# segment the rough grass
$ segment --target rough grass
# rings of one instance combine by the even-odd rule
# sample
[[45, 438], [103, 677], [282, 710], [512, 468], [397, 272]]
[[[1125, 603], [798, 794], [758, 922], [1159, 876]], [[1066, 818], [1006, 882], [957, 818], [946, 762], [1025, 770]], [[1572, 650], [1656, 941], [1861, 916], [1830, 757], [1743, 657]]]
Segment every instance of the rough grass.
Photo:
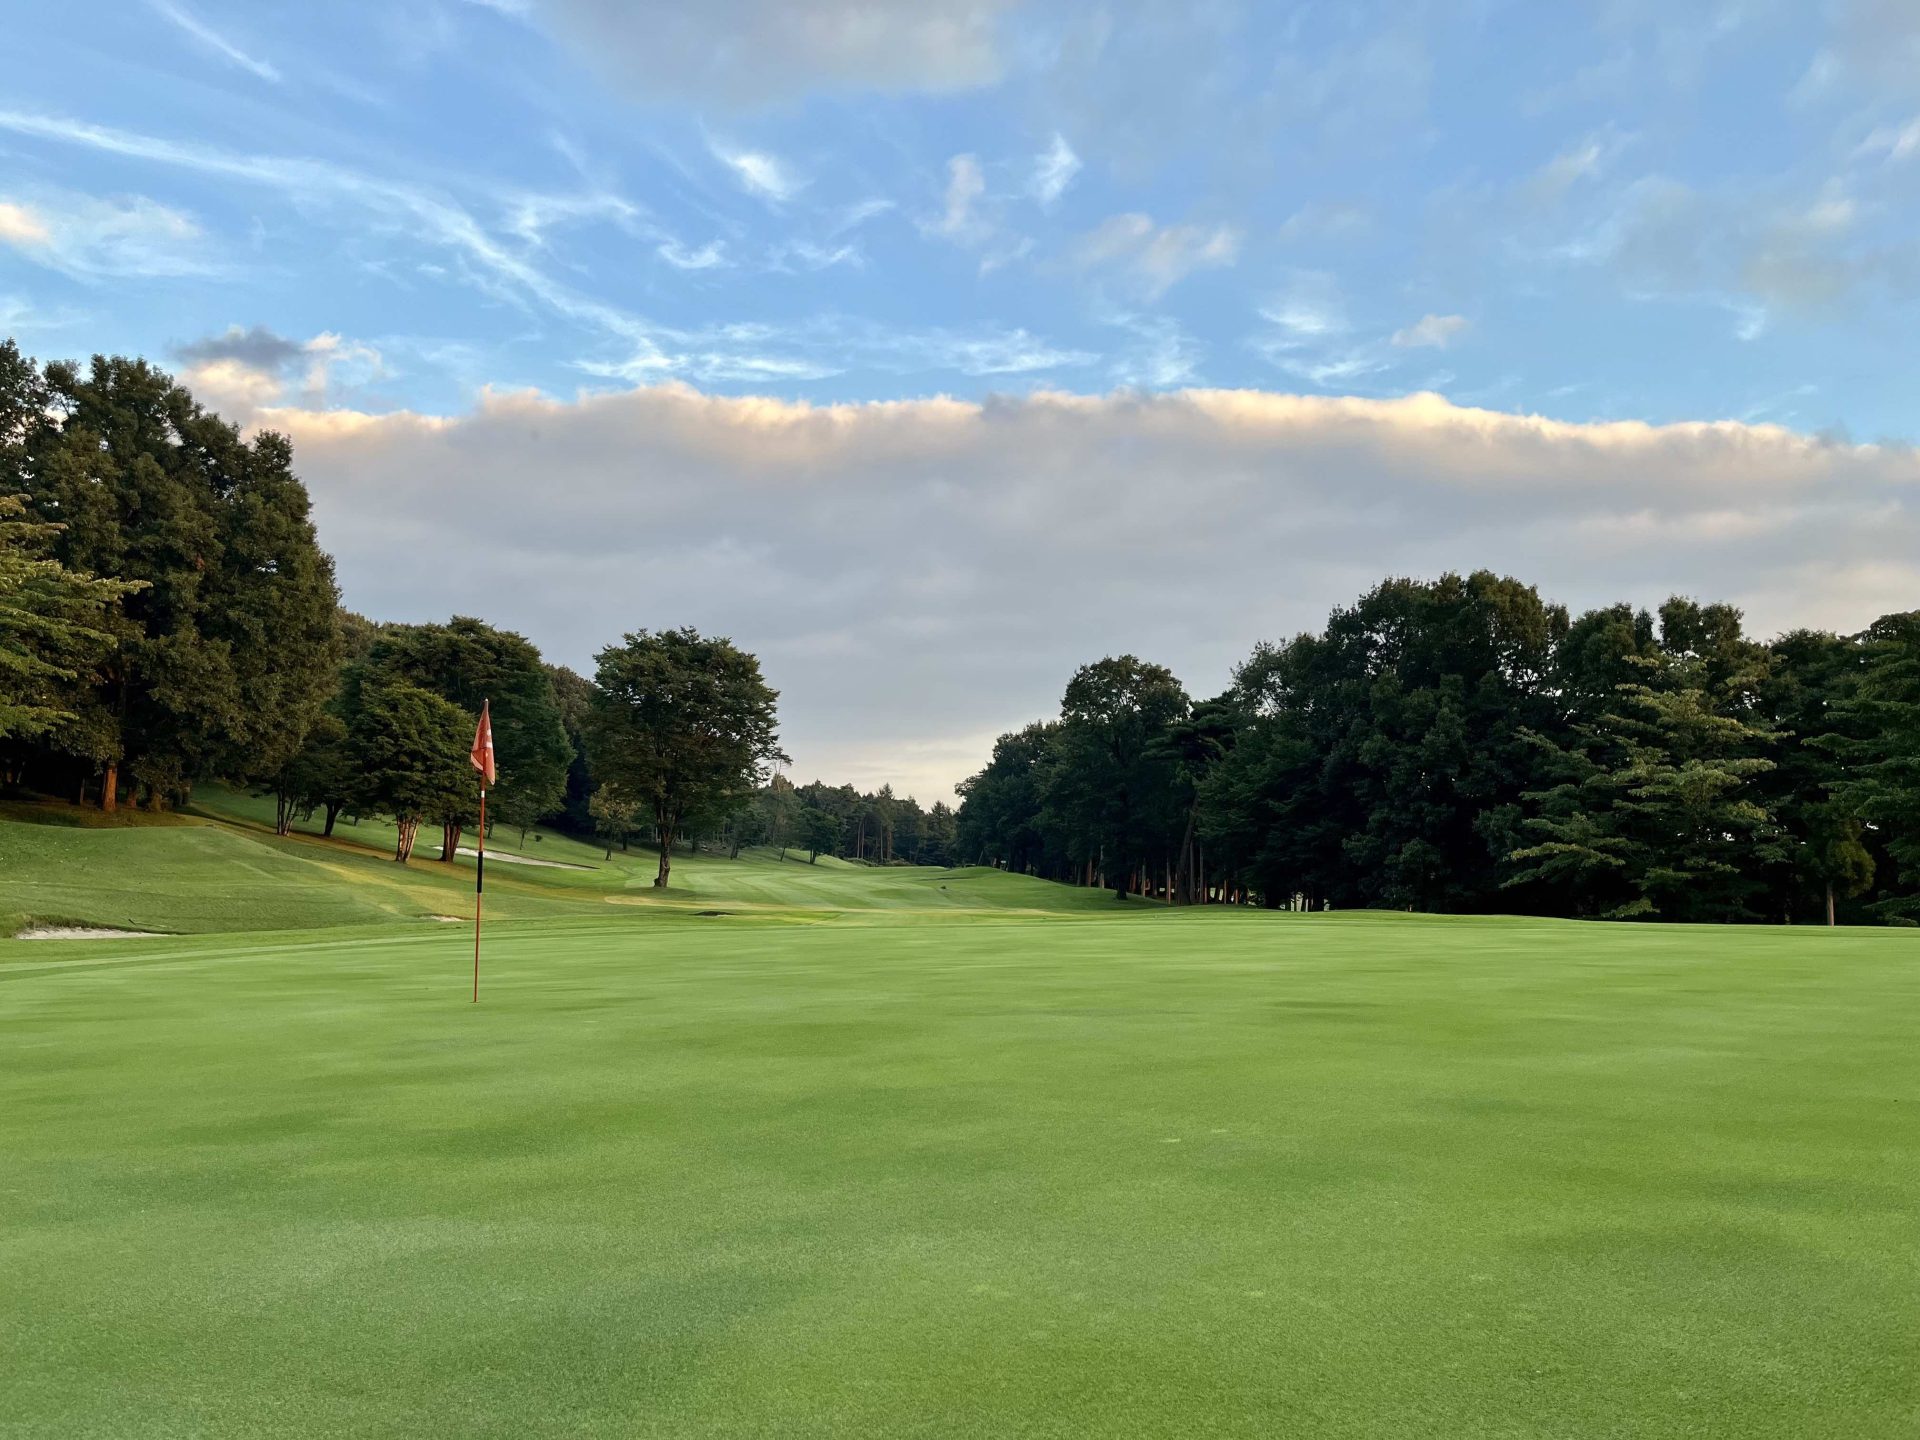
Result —
[[467, 1004], [467, 934], [411, 921], [377, 858], [217, 829], [86, 833], [1, 826], [0, 908], [14, 908], [17, 865], [54, 839], [106, 841], [112, 851], [66, 853], [67, 913], [98, 922], [106, 893], [167, 892], [179, 925], [321, 924], [322, 897], [374, 913], [360, 928], [0, 946], [0, 1308], [7, 1435], [723, 1435], [1906, 1436], [1916, 1432], [1920, 1276], [1912, 1198], [1920, 1184], [1920, 969], [1900, 932], [1597, 926], [1538, 921], [1170, 912], [1062, 891], [1050, 909], [1016, 876], [711, 862], [686, 898], [617, 906], [644, 870], [504, 876], [481, 1006]]

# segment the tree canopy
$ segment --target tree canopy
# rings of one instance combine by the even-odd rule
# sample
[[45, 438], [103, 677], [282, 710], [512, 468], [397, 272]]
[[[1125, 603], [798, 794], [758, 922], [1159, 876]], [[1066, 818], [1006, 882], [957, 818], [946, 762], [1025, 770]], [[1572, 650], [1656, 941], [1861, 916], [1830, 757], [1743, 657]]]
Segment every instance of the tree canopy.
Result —
[[743, 806], [766, 776], [769, 765], [786, 759], [777, 746], [776, 693], [762, 679], [757, 659], [723, 638], [707, 637], [687, 628], [654, 632], [638, 631], [598, 654], [588, 748], [594, 773], [616, 784], [650, 810], [660, 851], [656, 887], [668, 885], [673, 847], [686, 820]]
[[1616, 605], [1573, 616], [1518, 580], [1481, 572], [1429, 581], [1390, 579], [1331, 616], [1324, 631], [1256, 647], [1225, 694], [1185, 709], [1170, 676], [1154, 675], [1158, 710], [1132, 698], [1152, 668], [1128, 657], [1083, 668], [1054, 719], [1000, 737], [987, 766], [960, 786], [959, 857], [1186, 903], [1207, 900], [1698, 920], [1891, 918], [1920, 914], [1920, 683], [1920, 620], [1891, 615], [1856, 637], [1794, 632], [1767, 646], [1746, 636], [1736, 609], [1675, 597], [1654, 613]]
[[111, 629], [117, 641], [78, 667], [62, 710], [72, 716], [42, 738], [46, 749], [102, 777], [102, 804], [116, 804], [123, 771], [156, 807], [184, 797], [196, 778], [270, 776], [296, 751], [325, 703], [338, 658], [337, 595], [330, 558], [320, 549], [286, 438], [268, 431], [244, 440], [234, 426], [203, 410], [183, 388], [144, 361], [96, 356], [87, 372], [58, 361], [38, 369], [6, 341], [0, 344], [0, 492], [24, 494], [36, 520], [57, 527], [46, 535], [47, 557], [68, 571], [130, 582]]

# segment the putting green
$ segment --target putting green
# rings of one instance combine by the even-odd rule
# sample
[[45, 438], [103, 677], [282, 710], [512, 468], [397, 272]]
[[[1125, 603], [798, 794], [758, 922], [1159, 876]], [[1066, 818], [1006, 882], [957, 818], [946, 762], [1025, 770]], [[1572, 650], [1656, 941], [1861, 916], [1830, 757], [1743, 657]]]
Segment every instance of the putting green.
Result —
[[[188, 913], [242, 882], [281, 931], [96, 942], [0, 942], [0, 1307], [7, 1435], [920, 1435], [1709, 1436], [1912, 1435], [1919, 1415], [1920, 1267], [1913, 1197], [1920, 1188], [1920, 953], [1903, 932], [1610, 926], [1398, 916], [1167, 912], [993, 874], [740, 864], [733, 913], [712, 915], [728, 861], [689, 865], [689, 893], [662, 901], [639, 893], [650, 856], [610, 870], [504, 876], [481, 1006], [466, 1003], [467, 934], [416, 918], [461, 892], [428, 862], [391, 889], [370, 855], [211, 827], [103, 833], [60, 905], [71, 919], [166, 856], [176, 928], [232, 929], [233, 912]], [[319, 880], [378, 921], [340, 929], [298, 882]], [[45, 828], [0, 825], [0, 846], [29, 872]], [[225, 850], [169, 851], [206, 834], [265, 857], [243, 883]], [[5, 879], [0, 911], [41, 913]]]

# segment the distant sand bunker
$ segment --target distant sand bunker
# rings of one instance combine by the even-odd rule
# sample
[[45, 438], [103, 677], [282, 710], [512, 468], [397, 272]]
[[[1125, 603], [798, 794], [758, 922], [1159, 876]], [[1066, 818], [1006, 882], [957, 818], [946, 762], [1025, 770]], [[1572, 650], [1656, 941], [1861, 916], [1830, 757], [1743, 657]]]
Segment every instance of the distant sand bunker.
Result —
[[58, 926], [47, 926], [30, 928], [17, 933], [14, 938], [21, 940], [85, 940], [135, 938], [157, 938], [161, 932], [146, 932], [106, 928]]
[[[496, 851], [489, 853], [489, 858], [502, 863], [518, 864], [548, 868], [564, 868], [584, 870], [592, 870], [593, 866], [554, 861]], [[457, 852], [461, 856], [474, 857], [477, 852], [473, 849], [466, 847], [460, 847]]]

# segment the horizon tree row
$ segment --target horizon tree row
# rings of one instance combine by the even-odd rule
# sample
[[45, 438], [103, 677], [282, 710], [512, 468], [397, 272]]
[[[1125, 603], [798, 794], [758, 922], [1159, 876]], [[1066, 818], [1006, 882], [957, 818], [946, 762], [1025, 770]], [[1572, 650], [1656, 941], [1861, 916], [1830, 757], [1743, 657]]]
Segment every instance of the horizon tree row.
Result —
[[1745, 636], [1737, 609], [1674, 597], [1655, 614], [1618, 604], [1574, 616], [1522, 582], [1484, 572], [1431, 580], [1390, 579], [1331, 617], [1324, 631], [1257, 647], [1222, 695], [1194, 703], [1167, 670], [1126, 655], [1082, 667], [1067, 685], [1059, 717], [1001, 737], [987, 767], [963, 784], [956, 845], [961, 858], [1183, 904], [1241, 900], [1269, 906], [1370, 907], [1647, 919], [1914, 922], [1920, 899], [1920, 612], [1889, 615], [1855, 636], [1797, 630], [1765, 644]]

